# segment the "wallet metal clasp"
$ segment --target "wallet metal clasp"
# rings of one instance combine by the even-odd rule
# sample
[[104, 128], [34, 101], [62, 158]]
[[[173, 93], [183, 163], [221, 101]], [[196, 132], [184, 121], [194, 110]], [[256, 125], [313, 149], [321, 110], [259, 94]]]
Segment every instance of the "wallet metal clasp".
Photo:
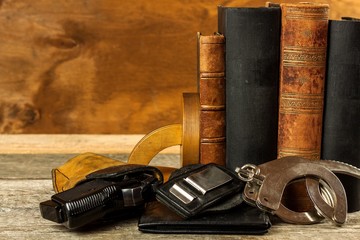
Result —
[[[240, 179], [247, 182], [243, 193], [243, 197], [245, 201], [265, 211], [275, 214], [285, 221], [300, 224], [309, 224], [321, 222], [325, 217], [332, 220], [335, 224], [340, 225], [344, 224], [346, 220], [347, 208], [347, 201], [345, 191], [340, 181], [334, 173], [340, 173], [352, 176], [360, 179], [360, 169], [345, 163], [327, 160], [310, 160], [298, 157], [284, 157], [256, 166], [248, 164], [236, 169]], [[308, 194], [314, 205], [315, 210], [307, 212], [296, 212], [285, 207], [281, 202], [284, 190], [287, 185], [300, 179], [305, 179]]]
[[[198, 194], [200, 195], [204, 195], [208, 192], [214, 189], [227, 183], [232, 180], [231, 176], [217, 168], [207, 168], [195, 173], [183, 178], [182, 184], [180, 183], [175, 183], [169, 190], [171, 194], [172, 194], [181, 201], [185, 204], [189, 204], [196, 198]], [[196, 191], [189, 191], [189, 186], [195, 190]]]

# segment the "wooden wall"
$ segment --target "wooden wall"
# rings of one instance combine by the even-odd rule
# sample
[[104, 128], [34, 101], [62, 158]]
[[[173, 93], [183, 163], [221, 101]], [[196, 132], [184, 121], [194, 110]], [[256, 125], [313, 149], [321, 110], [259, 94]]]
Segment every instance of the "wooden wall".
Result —
[[[49, 0], [0, 0], [0, 133], [145, 133], [164, 125], [181, 122], [181, 93], [196, 91], [196, 32], [200, 31], [204, 34], [210, 34], [217, 30], [217, 5], [240, 6], [264, 6], [265, 0], [244, 1], [172, 0], [61, 0], [57, 1]], [[337, 19], [341, 16], [360, 17], [360, 8], [358, 0], [333, 0], [329, 1], [317, 1], [329, 3], [331, 8], [331, 18]], [[296, 2], [291, 0], [275, 2]]]

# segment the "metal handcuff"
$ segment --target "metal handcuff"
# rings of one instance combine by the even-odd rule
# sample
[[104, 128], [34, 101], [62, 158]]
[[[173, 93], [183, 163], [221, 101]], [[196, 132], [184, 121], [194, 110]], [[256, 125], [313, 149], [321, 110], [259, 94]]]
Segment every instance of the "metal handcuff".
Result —
[[[311, 160], [294, 156], [280, 158], [257, 166], [251, 164], [247, 164], [242, 167], [235, 170], [237, 172], [240, 179], [246, 182], [243, 193], [243, 197], [246, 202], [259, 208], [265, 211], [276, 215], [286, 222], [298, 224], [311, 224], [320, 222], [325, 218], [329, 219], [337, 225], [341, 225], [346, 222], [347, 212], [347, 200], [345, 191], [343, 185], [335, 174], [338, 173], [348, 175], [360, 179], [360, 169], [345, 163], [329, 160]], [[282, 204], [283, 193], [286, 187], [291, 183], [300, 179], [305, 180], [307, 192], [314, 206], [314, 210], [306, 212], [297, 212], [290, 209]]]

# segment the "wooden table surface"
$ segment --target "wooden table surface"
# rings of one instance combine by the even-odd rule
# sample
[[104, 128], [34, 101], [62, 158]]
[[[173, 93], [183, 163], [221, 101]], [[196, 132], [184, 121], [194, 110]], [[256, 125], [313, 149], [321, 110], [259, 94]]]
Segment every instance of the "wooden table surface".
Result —
[[[50, 170], [81, 152], [94, 152], [106, 155], [122, 161], [126, 161], [128, 154], [142, 135], [14, 135], [0, 135], [0, 239], [108, 239], [214, 239], [305, 239], [358, 239], [360, 232], [360, 212], [352, 213], [348, 215], [347, 223], [341, 227], [336, 227], [328, 220], [320, 224], [305, 226], [286, 224], [276, 220], [268, 234], [261, 236], [217, 235], [182, 235], [148, 234], [141, 233], [137, 229], [137, 219], [131, 219], [95, 228], [85, 231], [70, 231], [61, 225], [53, 223], [42, 218], [39, 211], [39, 203], [49, 199], [53, 193]], [[170, 166], [178, 166], [179, 156], [177, 148], [172, 148], [157, 156], [153, 163]]]

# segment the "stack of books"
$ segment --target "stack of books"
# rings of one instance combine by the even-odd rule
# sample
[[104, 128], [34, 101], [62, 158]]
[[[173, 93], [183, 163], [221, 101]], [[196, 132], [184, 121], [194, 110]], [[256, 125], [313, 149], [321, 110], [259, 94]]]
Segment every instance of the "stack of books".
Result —
[[[218, 7], [218, 29], [216, 34], [208, 36], [198, 35], [198, 90], [200, 98], [200, 163], [214, 162], [226, 165], [230, 170], [248, 163], [259, 164], [284, 156], [300, 156], [314, 160], [329, 159], [345, 162], [360, 167], [360, 142], [359, 138], [360, 102], [360, 20], [351, 18], [344, 18], [340, 20], [329, 20], [329, 6], [325, 4], [311, 3], [287, 4], [274, 4], [268, 3], [266, 7], [252, 8]], [[350, 211], [360, 210], [360, 183], [341, 176], [348, 198]], [[308, 194], [301, 194], [304, 185], [287, 191], [303, 203]], [[306, 210], [310, 207], [305, 204], [301, 210]], [[302, 204], [294, 202], [297, 207]]]

